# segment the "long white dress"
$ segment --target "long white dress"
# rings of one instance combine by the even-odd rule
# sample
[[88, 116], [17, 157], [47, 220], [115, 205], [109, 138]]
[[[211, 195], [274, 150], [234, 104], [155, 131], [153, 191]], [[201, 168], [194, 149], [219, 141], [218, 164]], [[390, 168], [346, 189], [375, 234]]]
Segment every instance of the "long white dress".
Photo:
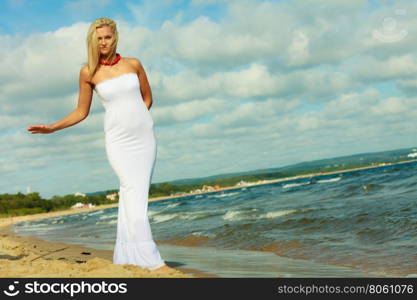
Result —
[[105, 109], [104, 126], [106, 154], [112, 168], [119, 178], [119, 199], [116, 243], [114, 249], [113, 264], [131, 264], [152, 270], [160, 267], [165, 264], [153, 239], [148, 217], [148, 194], [156, 159], [157, 145], [153, 127], [154, 123], [151, 115], [143, 100], [140, 91], [140, 83], [137, 73], [130, 72], [99, 82], [94, 88], [100, 99]]

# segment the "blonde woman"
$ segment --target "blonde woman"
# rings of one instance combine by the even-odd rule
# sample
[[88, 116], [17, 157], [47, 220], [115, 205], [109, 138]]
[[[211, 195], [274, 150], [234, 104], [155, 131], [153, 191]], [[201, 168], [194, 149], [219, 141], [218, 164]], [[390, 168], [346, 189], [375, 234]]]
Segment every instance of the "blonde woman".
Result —
[[172, 270], [163, 260], [153, 239], [147, 213], [148, 205], [148, 194], [156, 158], [157, 146], [153, 128], [153, 121], [149, 110], [152, 105], [152, 95], [145, 71], [139, 59], [123, 57], [116, 51], [118, 40], [118, 33], [116, 23], [108, 18], [99, 18], [90, 25], [87, 38], [88, 58], [88, 63], [81, 68], [79, 79], [80, 92], [77, 108], [63, 119], [53, 124], [32, 125], [27, 128], [33, 134], [49, 134], [81, 122], [88, 116], [92, 99], [93, 90], [97, 93], [105, 109], [104, 126], [106, 151], [109, 162], [119, 179], [120, 184], [118, 213], [117, 234], [113, 257], [113, 264], [131, 264], [152, 270]]

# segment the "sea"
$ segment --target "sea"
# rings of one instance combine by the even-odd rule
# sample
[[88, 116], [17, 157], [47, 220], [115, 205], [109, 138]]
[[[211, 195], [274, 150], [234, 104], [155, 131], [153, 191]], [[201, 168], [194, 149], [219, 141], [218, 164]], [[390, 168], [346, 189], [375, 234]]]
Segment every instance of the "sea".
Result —
[[[170, 266], [191, 268], [223, 277], [417, 277], [417, 162], [406, 163], [297, 179], [261, 185], [254, 185], [227, 190], [149, 202], [148, 213], [154, 239], [164, 259]], [[116, 235], [117, 207], [15, 224], [10, 230], [24, 236], [32, 236], [47, 240], [80, 245], [98, 249], [113, 250]]]

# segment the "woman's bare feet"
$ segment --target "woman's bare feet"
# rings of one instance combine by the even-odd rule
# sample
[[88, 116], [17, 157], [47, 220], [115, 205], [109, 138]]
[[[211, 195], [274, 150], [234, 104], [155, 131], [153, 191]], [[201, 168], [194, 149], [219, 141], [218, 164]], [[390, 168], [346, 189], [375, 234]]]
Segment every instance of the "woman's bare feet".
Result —
[[177, 271], [173, 268], [172, 268], [165, 264], [166, 265], [161, 266], [161, 267], [154, 270], [152, 271]]

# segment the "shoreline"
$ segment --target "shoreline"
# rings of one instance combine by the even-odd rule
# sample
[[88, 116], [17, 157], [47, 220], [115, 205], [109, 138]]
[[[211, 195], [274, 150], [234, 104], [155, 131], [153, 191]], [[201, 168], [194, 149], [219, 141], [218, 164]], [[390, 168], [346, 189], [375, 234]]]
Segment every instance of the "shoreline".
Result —
[[92, 248], [84, 247], [80, 245], [58, 242], [52, 242], [29, 236], [20, 236], [9, 229], [13, 224], [24, 221], [30, 221], [64, 215], [102, 209], [113, 206], [113, 204], [96, 207], [75, 210], [70, 210], [6, 218], [0, 218], [0, 234], [1, 238], [0, 245], [0, 277], [7, 278], [27, 277], [38, 278], [70, 278], [74, 277], [95, 278], [209, 278], [218, 276], [205, 273], [198, 270], [176, 267], [172, 267], [176, 270], [170, 271], [152, 271], [130, 264], [118, 265], [112, 264], [113, 250], [101, 250]]

